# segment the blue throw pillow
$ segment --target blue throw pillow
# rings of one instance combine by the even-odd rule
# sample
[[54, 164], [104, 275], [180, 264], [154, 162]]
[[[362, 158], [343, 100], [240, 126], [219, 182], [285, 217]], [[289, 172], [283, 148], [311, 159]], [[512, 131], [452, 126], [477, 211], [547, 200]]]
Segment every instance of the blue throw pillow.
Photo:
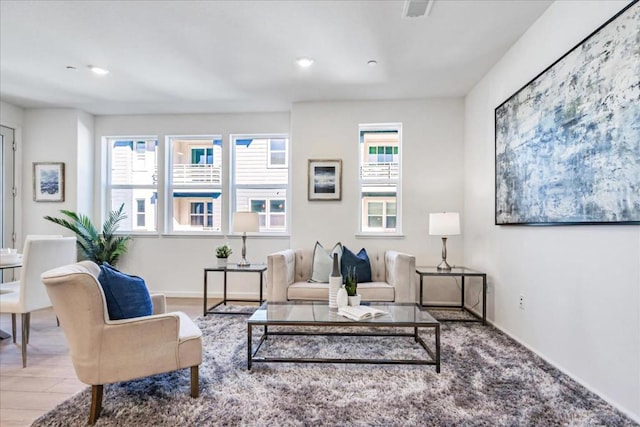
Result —
[[125, 274], [117, 270], [105, 262], [100, 268], [100, 272], [98, 280], [102, 287], [106, 300], [108, 312], [110, 320], [115, 320], [132, 318], [146, 316], [153, 314], [153, 306], [149, 292], [143, 279], [139, 277]]
[[371, 282], [372, 280], [370, 261], [365, 249], [363, 247], [358, 254], [355, 254], [345, 246], [343, 246], [343, 251], [341, 259], [341, 273], [343, 277], [343, 281], [345, 281], [348, 273], [348, 269], [355, 267], [358, 283]]

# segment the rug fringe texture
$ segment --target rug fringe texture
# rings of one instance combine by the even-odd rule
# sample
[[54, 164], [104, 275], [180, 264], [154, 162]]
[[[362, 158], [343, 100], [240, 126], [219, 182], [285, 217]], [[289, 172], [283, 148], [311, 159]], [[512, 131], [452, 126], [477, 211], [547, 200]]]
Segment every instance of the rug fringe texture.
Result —
[[[252, 371], [247, 370], [246, 316], [211, 315], [196, 320], [203, 332], [203, 363], [200, 368], [200, 398], [192, 399], [189, 395], [189, 371], [186, 370], [105, 386], [102, 412], [95, 426], [454, 426], [632, 426], [637, 424], [607, 403], [493, 327], [470, 323], [444, 323], [441, 327], [441, 373], [436, 375], [434, 366], [326, 364], [254, 364]], [[425, 358], [425, 352], [410, 338], [368, 337], [301, 337], [277, 336], [269, 338], [261, 350], [269, 355], [350, 357]], [[87, 424], [90, 401], [89, 387], [35, 421], [33, 426], [83, 426]], [[421, 334], [427, 343], [433, 343], [433, 334], [426, 331]], [[254, 338], [259, 334], [255, 327]]]

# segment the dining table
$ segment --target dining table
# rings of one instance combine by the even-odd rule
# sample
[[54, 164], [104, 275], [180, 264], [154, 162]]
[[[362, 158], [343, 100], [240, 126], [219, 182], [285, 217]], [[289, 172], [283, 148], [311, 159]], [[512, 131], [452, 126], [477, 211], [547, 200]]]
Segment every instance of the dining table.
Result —
[[[20, 256], [20, 260], [18, 262], [2, 264], [0, 262], [0, 271], [4, 271], [6, 269], [11, 269], [18, 268], [22, 267], [22, 260]], [[8, 339], [12, 335], [8, 333], [0, 329], [0, 340]], [[0, 284], [0, 294], [2, 294], [2, 284]]]

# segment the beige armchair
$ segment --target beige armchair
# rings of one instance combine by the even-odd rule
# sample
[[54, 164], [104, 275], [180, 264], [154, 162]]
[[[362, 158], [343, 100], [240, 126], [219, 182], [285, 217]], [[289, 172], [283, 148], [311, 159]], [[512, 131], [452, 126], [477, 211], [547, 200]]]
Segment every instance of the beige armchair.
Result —
[[165, 313], [165, 295], [152, 295], [154, 315], [113, 321], [109, 320], [104, 294], [97, 278], [100, 272], [99, 266], [90, 261], [84, 261], [43, 272], [42, 278], [69, 345], [74, 368], [80, 381], [92, 385], [92, 399], [89, 423], [94, 424], [98, 417], [102, 406], [103, 385], [191, 367], [191, 397], [199, 396], [198, 368], [202, 360], [201, 331], [186, 314], [179, 312]]
[[[328, 300], [328, 283], [308, 282], [312, 273], [313, 249], [290, 249], [267, 255], [267, 301], [305, 300]], [[415, 302], [415, 289], [413, 279], [415, 275], [415, 256], [395, 251], [387, 251], [383, 253], [369, 254], [373, 282], [358, 283], [358, 292], [364, 301], [409, 302]]]

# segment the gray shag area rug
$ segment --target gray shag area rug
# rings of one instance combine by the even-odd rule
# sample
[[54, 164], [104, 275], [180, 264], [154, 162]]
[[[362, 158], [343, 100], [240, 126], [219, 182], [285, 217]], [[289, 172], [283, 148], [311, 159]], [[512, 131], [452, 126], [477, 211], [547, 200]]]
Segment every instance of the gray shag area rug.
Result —
[[[441, 373], [437, 375], [433, 366], [324, 364], [269, 364], [255, 363], [251, 371], [247, 370], [246, 316], [210, 315], [196, 320], [203, 332], [203, 363], [200, 368], [201, 397], [193, 400], [189, 395], [189, 371], [185, 370], [118, 384], [105, 385], [102, 411], [96, 426], [205, 426], [209, 425], [250, 426], [414, 426], [629, 426], [638, 424], [495, 328], [474, 323], [443, 323], [441, 329]], [[409, 338], [369, 337], [275, 336], [269, 339], [261, 349], [262, 354], [277, 355], [367, 357], [423, 357], [427, 354]], [[34, 426], [78, 426], [87, 424], [91, 389], [87, 388], [35, 421]], [[433, 342], [432, 332], [420, 333], [428, 344]]]

